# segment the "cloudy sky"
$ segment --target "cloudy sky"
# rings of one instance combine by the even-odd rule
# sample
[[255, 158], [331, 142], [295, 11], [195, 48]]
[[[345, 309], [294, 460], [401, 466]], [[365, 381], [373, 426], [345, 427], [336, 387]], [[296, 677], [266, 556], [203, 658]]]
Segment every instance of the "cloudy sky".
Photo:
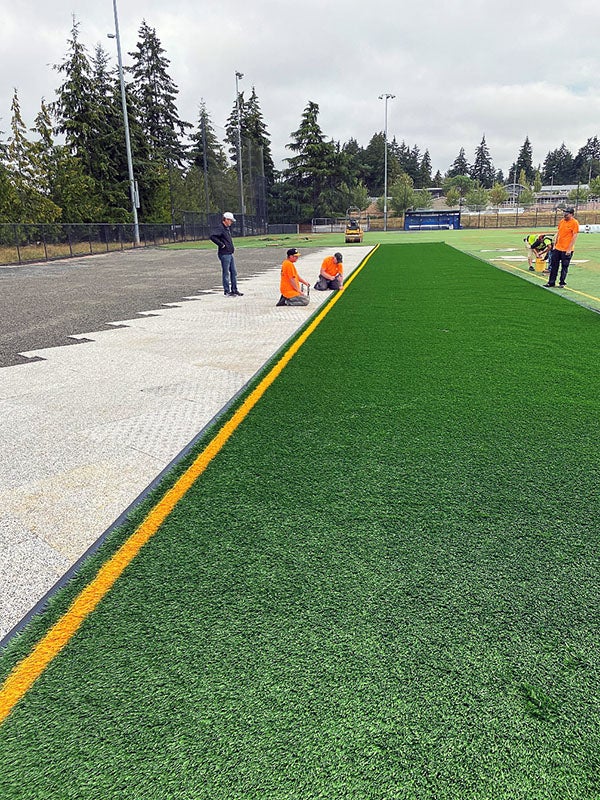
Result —
[[[346, 0], [305, 0], [293, 4], [280, 0], [229, 0], [225, 4], [185, 0], [117, 0], [124, 64], [130, 63], [126, 52], [135, 48], [142, 19], [155, 29], [170, 62], [170, 74], [180, 90], [178, 106], [181, 118], [196, 123], [200, 99], [204, 98], [219, 137], [235, 100], [235, 70], [245, 73], [239, 88], [249, 92], [254, 85], [271, 138], [276, 167], [290, 153], [285, 149], [308, 101], [319, 103], [321, 128], [327, 137], [343, 143], [353, 136], [365, 147], [374, 133], [384, 129], [384, 102], [377, 97], [384, 92], [396, 95], [388, 104], [388, 136], [430, 151], [433, 168], [445, 172], [463, 146], [470, 161], [484, 133], [496, 168], [508, 169], [528, 135], [536, 164], [564, 141], [573, 154], [592, 136], [600, 134], [600, 1], [574, 0], [569, 4], [555, 0], [429, 0], [425, 2]], [[80, 38], [91, 54], [99, 41], [116, 60], [115, 43], [105, 36], [114, 30], [113, 0], [18, 0], [2, 0], [0, 91], [0, 130], [8, 134], [12, 94], [17, 88], [25, 123], [32, 125], [42, 97], [51, 102], [62, 77], [51, 67], [65, 58], [73, 14], [80, 23]]]

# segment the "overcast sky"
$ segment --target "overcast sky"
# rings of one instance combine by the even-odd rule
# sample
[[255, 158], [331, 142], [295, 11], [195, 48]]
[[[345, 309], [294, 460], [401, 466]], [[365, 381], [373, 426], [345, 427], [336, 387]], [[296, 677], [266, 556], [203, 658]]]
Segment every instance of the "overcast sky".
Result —
[[[429, 151], [434, 171], [446, 172], [462, 145], [470, 162], [484, 134], [496, 169], [508, 170], [527, 135], [533, 145], [534, 165], [564, 141], [574, 155], [590, 136], [600, 135], [600, 0], [574, 0], [570, 4], [553, 0], [428, 0], [424, 2], [347, 0], [304, 0], [292, 4], [281, 0], [234, 0], [208, 4], [194, 0], [117, 0], [124, 65], [130, 62], [127, 52], [135, 49], [142, 20], [154, 28], [170, 62], [170, 75], [179, 88], [178, 106], [181, 119], [197, 122], [199, 102], [203, 97], [219, 138], [235, 100], [235, 70], [245, 73], [239, 87], [248, 94], [254, 85], [271, 139], [277, 168], [290, 153], [285, 149], [308, 101], [320, 104], [319, 122], [326, 137], [343, 143], [353, 136], [365, 147], [374, 133], [384, 129], [384, 102], [377, 97], [384, 92], [396, 95], [388, 104], [388, 136]], [[9, 133], [12, 93], [17, 88], [25, 124], [32, 125], [42, 97], [51, 102], [62, 77], [51, 67], [65, 59], [73, 14], [80, 23], [80, 38], [91, 55], [99, 41], [116, 61], [116, 44], [105, 36], [114, 31], [113, 0], [1, 0], [0, 130]]]

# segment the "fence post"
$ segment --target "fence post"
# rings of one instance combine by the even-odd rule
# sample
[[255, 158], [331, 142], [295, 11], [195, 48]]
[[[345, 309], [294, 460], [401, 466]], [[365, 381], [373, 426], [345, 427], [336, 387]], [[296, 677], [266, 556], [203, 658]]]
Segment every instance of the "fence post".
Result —
[[44, 247], [45, 259], [46, 263], [48, 260], [48, 255], [46, 241], [46, 236], [45, 227], [43, 224], [42, 229], [42, 239]]
[[17, 253], [18, 261], [19, 265], [20, 264], [22, 263], [21, 258], [20, 248], [18, 238], [18, 231], [16, 223], [13, 227], [15, 240], [15, 245]]
[[67, 233], [69, 248], [71, 258], [73, 255], [72, 243], [71, 230], [69, 225], [67, 228]]

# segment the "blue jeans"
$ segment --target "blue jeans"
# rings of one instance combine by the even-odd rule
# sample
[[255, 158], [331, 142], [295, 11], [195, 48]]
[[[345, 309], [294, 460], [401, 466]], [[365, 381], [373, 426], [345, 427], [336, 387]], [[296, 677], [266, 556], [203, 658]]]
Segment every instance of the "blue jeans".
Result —
[[221, 263], [223, 288], [225, 294], [229, 294], [231, 292], [237, 292], [237, 275], [234, 258], [233, 254], [221, 254], [218, 256]]

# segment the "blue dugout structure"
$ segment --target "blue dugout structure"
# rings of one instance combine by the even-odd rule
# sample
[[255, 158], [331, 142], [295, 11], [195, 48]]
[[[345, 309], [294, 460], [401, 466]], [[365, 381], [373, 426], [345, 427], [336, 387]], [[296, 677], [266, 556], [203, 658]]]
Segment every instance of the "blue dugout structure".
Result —
[[422, 211], [405, 212], [404, 225], [404, 231], [415, 230], [457, 229], [461, 229], [460, 218], [460, 211], [433, 211], [426, 210]]

